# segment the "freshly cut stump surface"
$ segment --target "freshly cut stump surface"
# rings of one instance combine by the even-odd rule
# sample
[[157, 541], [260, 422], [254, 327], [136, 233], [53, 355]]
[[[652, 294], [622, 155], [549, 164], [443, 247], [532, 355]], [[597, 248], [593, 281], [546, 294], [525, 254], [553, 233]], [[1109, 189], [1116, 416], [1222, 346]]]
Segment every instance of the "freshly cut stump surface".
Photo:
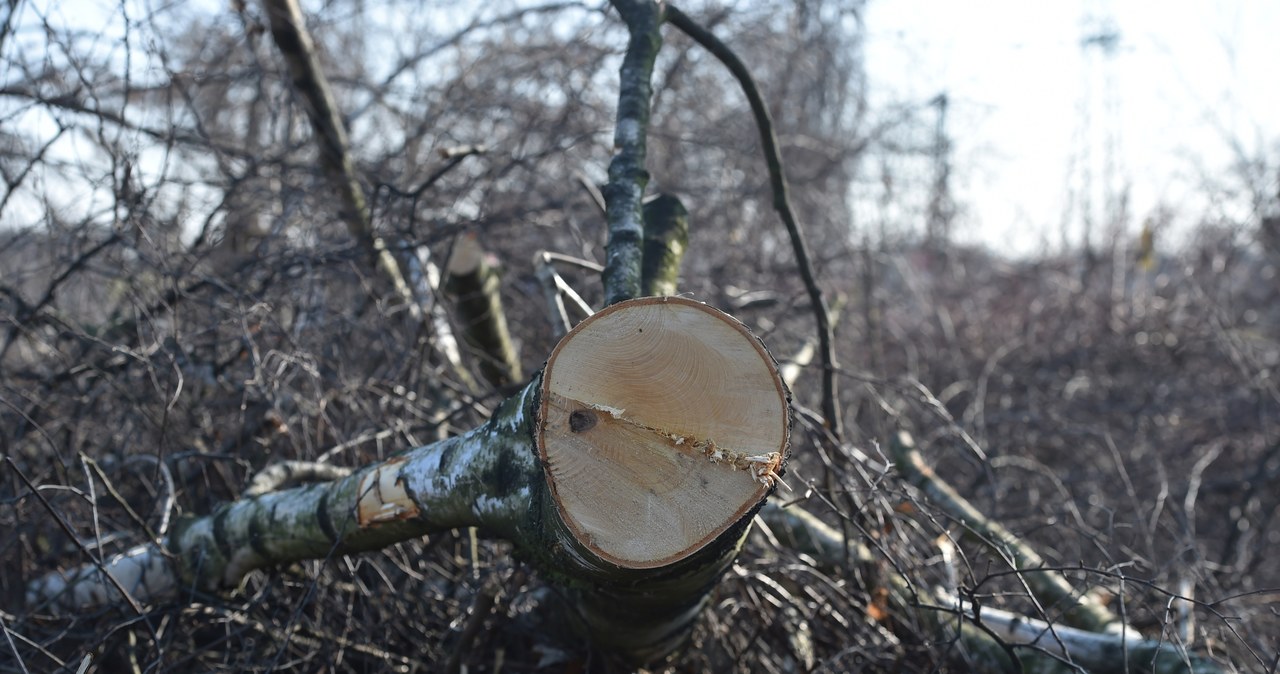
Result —
[[676, 562], [703, 547], [757, 505], [771, 489], [788, 447], [789, 427], [788, 395], [775, 363], [763, 346], [739, 321], [705, 304], [675, 297], [650, 297], [618, 303], [583, 321], [556, 346], [547, 362], [542, 387], [537, 443], [558, 508], [579, 541], [598, 556], [626, 568], [651, 568]]

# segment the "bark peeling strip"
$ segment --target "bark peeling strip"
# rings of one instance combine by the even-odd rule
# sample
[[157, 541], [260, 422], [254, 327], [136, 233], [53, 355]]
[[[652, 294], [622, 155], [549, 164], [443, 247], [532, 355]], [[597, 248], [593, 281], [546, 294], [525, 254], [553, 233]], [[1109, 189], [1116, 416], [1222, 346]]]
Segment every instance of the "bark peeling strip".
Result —
[[401, 469], [406, 460], [402, 457], [396, 457], [380, 465], [367, 473], [362, 479], [358, 492], [360, 496], [357, 509], [357, 518], [359, 526], [363, 528], [379, 523], [414, 518], [420, 513], [417, 505], [407, 492], [401, 477]]

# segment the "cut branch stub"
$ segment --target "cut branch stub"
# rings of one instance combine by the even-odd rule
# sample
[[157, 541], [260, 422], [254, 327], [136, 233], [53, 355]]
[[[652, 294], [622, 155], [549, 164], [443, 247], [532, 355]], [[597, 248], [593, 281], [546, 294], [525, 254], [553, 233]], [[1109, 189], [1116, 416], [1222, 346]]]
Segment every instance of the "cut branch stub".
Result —
[[547, 362], [543, 380], [537, 440], [556, 505], [579, 542], [596, 555], [624, 568], [653, 568], [681, 560], [709, 543], [760, 503], [774, 485], [789, 447], [789, 397], [774, 361], [760, 342], [737, 320], [707, 305], [676, 297], [648, 298], [620, 302], [586, 319], [557, 345]]

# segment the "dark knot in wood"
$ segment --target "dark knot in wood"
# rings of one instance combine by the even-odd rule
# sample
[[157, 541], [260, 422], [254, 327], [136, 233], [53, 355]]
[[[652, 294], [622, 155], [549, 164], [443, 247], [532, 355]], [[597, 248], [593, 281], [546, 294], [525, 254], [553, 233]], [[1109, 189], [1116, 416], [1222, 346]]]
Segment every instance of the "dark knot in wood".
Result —
[[569, 422], [570, 430], [575, 433], [580, 433], [591, 429], [597, 424], [598, 418], [594, 412], [586, 409], [580, 409], [571, 413], [569, 417]]

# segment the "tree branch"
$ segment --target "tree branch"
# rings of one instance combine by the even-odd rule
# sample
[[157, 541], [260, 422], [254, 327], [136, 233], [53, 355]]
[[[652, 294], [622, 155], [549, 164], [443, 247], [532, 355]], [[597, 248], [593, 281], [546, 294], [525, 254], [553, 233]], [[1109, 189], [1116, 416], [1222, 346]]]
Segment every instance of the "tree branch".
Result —
[[738, 81], [748, 99], [759, 131], [769, 173], [775, 207], [788, 231], [799, 270], [809, 295], [816, 323], [823, 363], [823, 413], [827, 427], [838, 441], [842, 437], [837, 385], [835, 375], [838, 368], [834, 351], [834, 334], [829, 309], [815, 277], [806, 241], [790, 204], [788, 185], [770, 113], [748, 69], [730, 48], [672, 4], [666, 5], [666, 20], [683, 32], [718, 58], [730, 71]]
[[1037, 553], [1000, 524], [986, 517], [927, 466], [907, 432], [898, 432], [889, 443], [896, 467], [905, 479], [923, 491], [932, 503], [940, 507], [959, 522], [967, 532], [1010, 563], [1015, 570], [1028, 570], [1034, 573], [1019, 574], [1030, 590], [1040, 601], [1063, 612], [1063, 619], [1066, 624], [1095, 632], [1117, 632], [1127, 630], [1120, 618], [1087, 594], [1076, 591], [1060, 573], [1046, 570], [1047, 564]]
[[[73, 611], [128, 601], [150, 603], [178, 600], [192, 592], [217, 592], [237, 587], [251, 570], [372, 550], [428, 534], [461, 527], [481, 527], [513, 543], [519, 554], [561, 587], [570, 609], [562, 612], [602, 651], [620, 654], [633, 666], [662, 657], [683, 643], [721, 574], [732, 564], [745, 538], [753, 513], [772, 489], [790, 445], [787, 392], [767, 351], [739, 322], [706, 305], [679, 298], [643, 298], [611, 306], [578, 325], [552, 352], [542, 373], [499, 406], [487, 423], [467, 433], [403, 453], [330, 482], [262, 492], [289, 479], [289, 470], [265, 473], [249, 496], [176, 524], [163, 541], [141, 545], [96, 564], [50, 574], [27, 585], [27, 602]], [[325, 476], [302, 464], [294, 476]]]
[[497, 269], [485, 259], [487, 254], [481, 247], [473, 234], [464, 234], [456, 240], [447, 268], [447, 279], [444, 284], [446, 291], [454, 297], [454, 306], [465, 341], [479, 361], [479, 369], [487, 381], [494, 386], [501, 387], [520, 382], [523, 378], [520, 359], [509, 331], [500, 293], [500, 275]]
[[645, 168], [647, 132], [650, 117], [651, 81], [655, 59], [663, 43], [660, 32], [661, 8], [652, 0], [612, 0], [628, 28], [630, 37], [620, 72], [620, 88], [614, 146], [616, 153], [609, 166], [609, 181], [603, 192], [607, 206], [608, 238], [606, 249], [606, 267], [603, 277], [606, 306], [641, 295], [641, 272], [643, 225], [642, 200], [649, 176]]
[[335, 481], [252, 495], [219, 507], [211, 514], [182, 521], [162, 544], [144, 544], [106, 560], [101, 568], [90, 565], [68, 573], [54, 573], [28, 586], [27, 603], [52, 602], [61, 609], [80, 610], [120, 602], [120, 589], [137, 602], [155, 603], [176, 600], [186, 591], [217, 592], [237, 587], [251, 570], [295, 562], [377, 549], [429, 533], [469, 526], [482, 526], [513, 539], [532, 496], [531, 486], [542, 472], [535, 460], [532, 428], [537, 380], [498, 409], [489, 422], [465, 434], [422, 447], [362, 469]]
[[[1133, 630], [1124, 633], [1091, 631], [1030, 618], [1006, 610], [976, 606], [949, 595], [940, 595], [942, 605], [929, 605], [913, 590], [909, 581], [895, 569], [882, 568], [880, 576], [889, 592], [887, 603], [899, 621], [917, 620], [937, 632], [939, 639], [959, 638], [973, 670], [986, 672], [1021, 671], [1072, 674], [1125, 674], [1131, 671], [1158, 674], [1224, 674], [1225, 668], [1210, 658], [1188, 652], [1176, 644], [1164, 640], [1146, 639]], [[821, 566], [831, 569], [841, 568], [847, 558], [863, 566], [875, 565], [876, 559], [870, 548], [859, 542], [846, 542], [840, 533], [798, 506], [779, 507], [769, 504], [759, 514], [779, 540], [815, 558]]]
[[641, 279], [641, 292], [645, 295], [676, 295], [681, 262], [688, 245], [689, 226], [687, 209], [675, 195], [663, 194], [644, 205], [644, 242]]

